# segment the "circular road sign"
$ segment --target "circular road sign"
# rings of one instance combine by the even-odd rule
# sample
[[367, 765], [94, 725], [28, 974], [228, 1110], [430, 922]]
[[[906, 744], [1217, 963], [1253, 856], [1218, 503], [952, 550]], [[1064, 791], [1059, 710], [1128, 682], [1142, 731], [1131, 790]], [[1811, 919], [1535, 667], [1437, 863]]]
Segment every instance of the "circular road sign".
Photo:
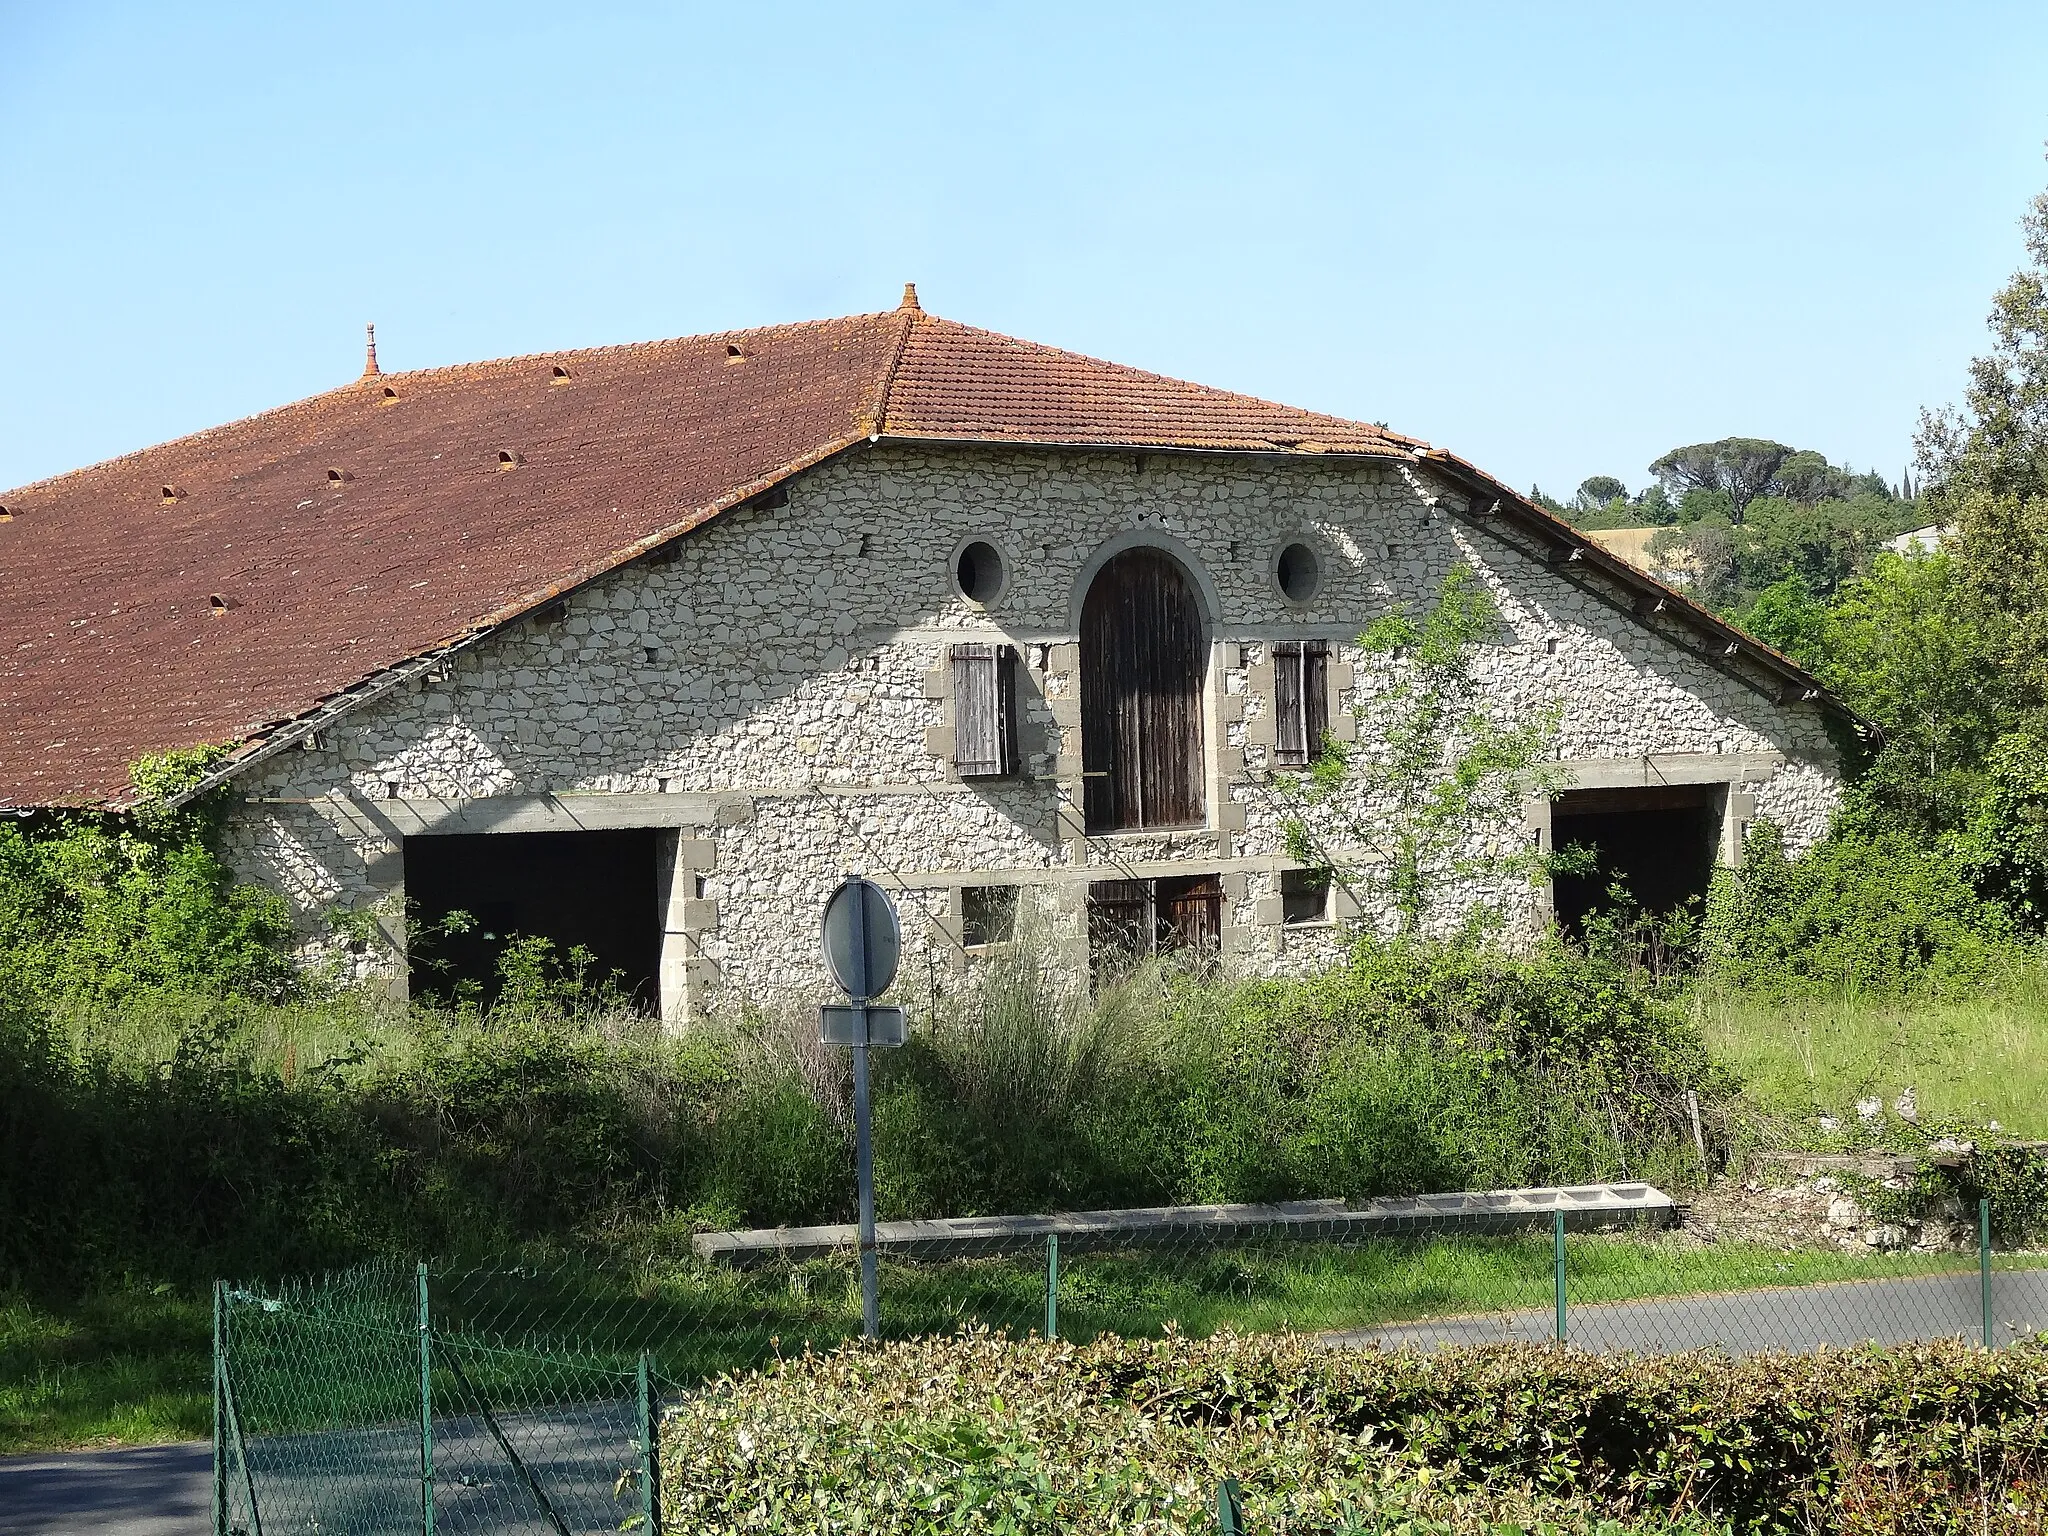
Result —
[[900, 926], [894, 906], [880, 887], [866, 878], [849, 877], [835, 890], [825, 906], [822, 924], [823, 955], [835, 981], [854, 1001], [869, 1001], [886, 993], [897, 975], [900, 958]]

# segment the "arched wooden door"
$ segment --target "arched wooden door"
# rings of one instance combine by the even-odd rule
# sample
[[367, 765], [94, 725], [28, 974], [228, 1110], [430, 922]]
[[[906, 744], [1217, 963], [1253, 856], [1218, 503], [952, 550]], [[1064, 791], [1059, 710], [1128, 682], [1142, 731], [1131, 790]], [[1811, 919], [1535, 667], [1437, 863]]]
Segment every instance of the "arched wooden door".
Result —
[[1086, 821], [1090, 831], [1198, 826], [1205, 821], [1202, 693], [1207, 661], [1201, 608], [1189, 576], [1176, 560], [1159, 550], [1138, 547], [1111, 558], [1094, 577], [1083, 606], [1080, 667]]

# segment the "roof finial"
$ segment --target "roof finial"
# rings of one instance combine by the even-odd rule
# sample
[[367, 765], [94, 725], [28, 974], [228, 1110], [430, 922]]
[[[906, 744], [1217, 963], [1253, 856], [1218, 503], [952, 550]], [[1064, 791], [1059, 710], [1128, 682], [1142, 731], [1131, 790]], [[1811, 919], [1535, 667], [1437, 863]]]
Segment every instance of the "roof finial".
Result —
[[922, 312], [915, 284], [907, 281], [904, 286], [903, 295], [899, 307], [899, 311]]
[[366, 343], [366, 358], [363, 374], [364, 378], [380, 374], [376, 347], [374, 323], [366, 325], [367, 338]]

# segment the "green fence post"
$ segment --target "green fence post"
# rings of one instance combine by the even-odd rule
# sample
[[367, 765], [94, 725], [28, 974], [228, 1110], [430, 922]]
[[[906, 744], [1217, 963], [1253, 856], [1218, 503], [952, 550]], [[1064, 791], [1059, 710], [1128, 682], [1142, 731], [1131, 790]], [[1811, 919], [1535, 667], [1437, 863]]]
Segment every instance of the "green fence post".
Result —
[[1980, 1200], [1979, 1221], [1979, 1248], [1983, 1346], [1987, 1349], [1995, 1348], [1993, 1324], [1990, 1218], [1990, 1200], [1984, 1197]]
[[1226, 1477], [1219, 1484], [1217, 1494], [1217, 1522], [1221, 1536], [1242, 1536], [1243, 1526], [1242, 1493], [1238, 1480]]
[[1047, 1238], [1046, 1279], [1045, 1336], [1048, 1342], [1055, 1341], [1059, 1338], [1058, 1327], [1059, 1253], [1057, 1233], [1049, 1233]]
[[1554, 1269], [1555, 1341], [1561, 1345], [1568, 1341], [1567, 1314], [1566, 1259], [1564, 1212], [1560, 1210], [1555, 1213], [1553, 1237]]
[[420, 1438], [421, 1526], [422, 1536], [435, 1536], [435, 1514], [431, 1372], [432, 1364], [431, 1320], [428, 1267], [423, 1260], [417, 1267], [418, 1306], [418, 1338], [420, 1381]]
[[656, 1438], [655, 1405], [651, 1353], [642, 1350], [638, 1364], [638, 1397], [641, 1449], [641, 1473], [640, 1480], [642, 1529], [650, 1534], [658, 1531], [658, 1460]]
[[212, 1431], [213, 1448], [212, 1529], [215, 1536], [227, 1536], [228, 1516], [227, 1478], [225, 1466], [226, 1436], [224, 1432], [224, 1397], [223, 1390], [225, 1281], [216, 1280], [213, 1295], [213, 1408]]

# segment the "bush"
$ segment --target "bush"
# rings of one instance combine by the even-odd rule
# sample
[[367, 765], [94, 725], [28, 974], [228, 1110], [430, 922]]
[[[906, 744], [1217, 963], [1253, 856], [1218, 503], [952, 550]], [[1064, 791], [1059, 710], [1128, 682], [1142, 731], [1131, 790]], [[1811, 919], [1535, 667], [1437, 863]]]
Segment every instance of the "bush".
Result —
[[[142, 992], [55, 1008], [18, 984], [0, 1021], [0, 1277], [43, 1286], [126, 1272], [168, 1278], [305, 1269], [386, 1253], [473, 1252], [531, 1243], [673, 1243], [693, 1225], [774, 1225], [851, 1219], [854, 1196], [844, 1056], [819, 1050], [814, 1015], [762, 1013], [676, 1035], [647, 1020], [593, 1013], [554, 1015], [513, 997], [484, 1014], [381, 1007], [350, 993], [288, 1007], [202, 993]], [[1345, 968], [1313, 980], [1224, 983], [1152, 967], [1091, 1001], [1028, 948], [1003, 956], [903, 1049], [876, 1060], [876, 1166], [882, 1214], [901, 1217], [1338, 1195], [1364, 1197], [1629, 1175], [1681, 1182], [1698, 1177], [1683, 1095], [1693, 1088], [1713, 1107], [1728, 1088], [1677, 1011], [1611, 967], [1560, 953], [1529, 961], [1419, 945], [1363, 948]]]
[[1978, 985], [2023, 956], [2024, 946], [2006, 910], [1980, 897], [1959, 861], [1911, 833], [1840, 828], [1797, 859], [1787, 859], [1781, 830], [1764, 820], [1751, 827], [1741, 871], [1723, 881], [1712, 902], [1704, 947], [1709, 978], [1774, 996], [1855, 991], [1899, 993], [1923, 989], [1951, 991]]
[[1251, 1531], [1374, 1531], [1409, 1513], [1478, 1533], [1503, 1520], [1564, 1519], [1582, 1529], [1599, 1515], [1661, 1526], [1683, 1517], [1752, 1532], [2038, 1532], [2048, 1491], [2048, 1347], [2029, 1343], [1992, 1354], [1952, 1343], [1798, 1356], [1601, 1357], [1526, 1345], [1424, 1353], [1329, 1349], [1306, 1335], [1098, 1342], [1080, 1347], [969, 1336], [791, 1358], [761, 1373], [723, 1379], [673, 1409], [663, 1431], [663, 1499], [668, 1528], [698, 1531], [1208, 1531], [1217, 1480], [1242, 1479]]
[[129, 816], [52, 811], [21, 820], [0, 819], [0, 971], [42, 995], [109, 999], [152, 988], [194, 988], [274, 999], [299, 994], [307, 983], [289, 957], [294, 933], [287, 903], [279, 894], [236, 882], [208, 845], [216, 826], [217, 800], [170, 812], [161, 800], [202, 773], [217, 755], [203, 750], [141, 761], [131, 770], [143, 807]]
[[1339, 970], [1308, 980], [1212, 981], [1153, 966], [1089, 1003], [1062, 990], [1039, 961], [1013, 956], [939, 1023], [878, 1064], [876, 1149], [883, 1208], [888, 1215], [978, 1214], [1028, 1209], [1341, 1196], [1356, 1198], [1628, 1176], [1697, 1180], [1684, 1094], [1695, 1089], [1709, 1103], [1731, 1091], [1680, 1010], [1616, 967], [1559, 950], [1519, 960], [1468, 946], [1367, 942]]

